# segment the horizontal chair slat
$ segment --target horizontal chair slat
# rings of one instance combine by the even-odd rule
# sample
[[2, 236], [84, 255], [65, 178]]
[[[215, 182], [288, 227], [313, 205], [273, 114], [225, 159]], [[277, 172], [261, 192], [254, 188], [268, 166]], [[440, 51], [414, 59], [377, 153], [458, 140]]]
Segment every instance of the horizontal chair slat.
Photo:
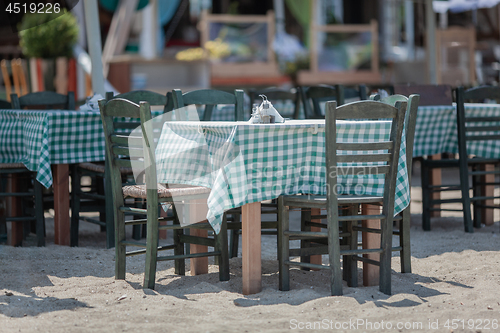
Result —
[[383, 150], [390, 149], [394, 146], [392, 141], [386, 141], [388, 142], [384, 142], [362, 143], [336, 143], [336, 146], [337, 150], [363, 151], [379, 150]]
[[465, 128], [466, 132], [474, 132], [493, 131], [500, 131], [500, 126], [498, 125], [494, 125], [490, 126], [473, 126], [467, 127]]
[[131, 160], [118, 158], [114, 157], [116, 158], [113, 159], [117, 166], [119, 167], [132, 168]]
[[500, 117], [496, 116], [489, 117], [485, 116], [487, 117], [466, 117], [465, 120], [466, 123], [473, 122], [500, 122]]
[[356, 155], [337, 155], [337, 162], [387, 162], [391, 161], [391, 154], [360, 154]]
[[481, 141], [496, 140], [500, 140], [500, 134], [493, 134], [489, 135], [473, 135], [475, 136], [467, 135], [466, 137], [466, 141]]
[[379, 220], [384, 219], [387, 217], [384, 215], [355, 215], [353, 216], [339, 216], [339, 221], [348, 221], [367, 220]]
[[[366, 175], [371, 174], [369, 175], [380, 174], [387, 174], [390, 169], [386, 164], [381, 166], [336, 166], [336, 175], [339, 176], [362, 175]], [[330, 175], [332, 175], [332, 171], [330, 171]]]
[[210, 256], [217, 256], [221, 255], [221, 251], [215, 251], [213, 252], [195, 253], [180, 255], [165, 256], [161, 256], [157, 257], [157, 261], [175, 260], [180, 259], [187, 259], [203, 257]]
[[180, 235], [179, 238], [180, 242], [185, 243], [214, 247], [215, 245], [215, 240], [212, 238], [208, 238], [195, 236], [187, 235]]
[[138, 137], [120, 134], [111, 134], [110, 137], [110, 141], [119, 145], [123, 145], [126, 146], [130, 145], [135, 146], [142, 147], [142, 137]]
[[128, 148], [122, 147], [113, 147], [112, 150], [115, 155], [119, 155], [135, 157], [144, 157], [144, 151], [141, 146], [141, 148], [136, 148], [126, 147]]
[[313, 269], [330, 269], [330, 266], [326, 265], [313, 264], [309, 263], [301, 262], [297, 262], [286, 260], [284, 262], [285, 265], [293, 266], [291, 265], [296, 266], [303, 267]]

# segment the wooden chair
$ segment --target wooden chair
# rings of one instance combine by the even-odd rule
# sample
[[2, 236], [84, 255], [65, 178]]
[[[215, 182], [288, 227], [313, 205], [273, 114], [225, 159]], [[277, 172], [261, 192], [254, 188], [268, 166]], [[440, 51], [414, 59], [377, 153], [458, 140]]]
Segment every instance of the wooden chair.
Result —
[[[336, 102], [327, 102], [325, 139], [326, 145], [326, 174], [331, 176], [330, 170], [336, 169], [338, 174], [349, 172], [368, 174], [385, 174], [384, 196], [336, 195], [337, 181], [335, 175], [326, 178], [327, 196], [299, 195], [279, 197], [279, 209], [280, 219], [278, 236], [279, 240], [279, 290], [290, 290], [289, 266], [296, 266], [317, 269], [329, 269], [331, 274], [331, 295], [342, 295], [342, 279], [340, 257], [343, 256], [345, 275], [349, 286], [357, 286], [357, 261], [363, 261], [380, 266], [380, 290], [387, 294], [391, 294], [391, 249], [395, 191], [400, 145], [407, 102], [397, 102], [396, 107], [373, 101], [359, 101], [337, 107]], [[346, 119], [367, 119], [365, 118], [392, 119], [390, 140], [370, 143], [345, 143], [337, 142], [336, 121]], [[289, 229], [289, 207], [304, 208], [318, 208], [327, 210], [327, 223], [308, 223], [317, 227], [326, 228], [328, 232], [294, 231]], [[374, 249], [358, 249], [357, 238], [357, 231], [381, 233], [381, 245]], [[290, 256], [314, 255], [328, 254], [329, 265], [316, 264], [291, 261]], [[359, 204], [371, 204], [383, 202], [381, 215], [358, 216]], [[312, 238], [319, 244], [305, 249], [290, 249], [290, 240]], [[381, 220], [381, 228], [377, 230], [359, 227], [357, 222], [362, 219], [374, 219]], [[361, 257], [366, 253], [380, 253], [380, 262]], [[350, 206], [348, 215], [339, 217], [339, 206]], [[375, 168], [366, 164], [362, 166], [343, 163], [383, 163]], [[384, 148], [388, 153], [362, 154], [362, 151], [377, 151]], [[337, 155], [337, 151], [357, 151], [358, 154], [347, 155], [348, 153]], [[324, 216], [311, 217], [324, 219]], [[342, 233], [338, 231], [342, 226]], [[340, 238], [343, 237], [341, 247]]]
[[[472, 225], [477, 228], [481, 227], [483, 209], [500, 209], [500, 205], [495, 205], [493, 199], [500, 199], [500, 196], [494, 195], [494, 191], [491, 193], [486, 193], [486, 186], [493, 187], [498, 184], [494, 177], [500, 175], [500, 158], [497, 156], [493, 158], [486, 158], [475, 156], [468, 154], [468, 147], [479, 142], [482, 144], [487, 144], [485, 141], [491, 140], [500, 141], [500, 114], [486, 116], [474, 117], [470, 117], [466, 114], [464, 103], [467, 102], [481, 103], [489, 100], [495, 100], [498, 104], [500, 101], [500, 87], [494, 86], [481, 86], [466, 90], [462, 87], [456, 88], [457, 117], [461, 192], [464, 217], [464, 221], [470, 230]], [[472, 180], [473, 196], [470, 196], [469, 187], [469, 176]], [[474, 215], [472, 222], [470, 207], [472, 202]]]
[[[448, 207], [448, 204], [460, 202], [460, 198], [454, 199], [441, 199], [440, 195], [441, 191], [459, 190], [459, 184], [447, 185], [441, 185], [441, 168], [458, 167], [458, 160], [453, 156], [438, 154], [437, 155], [420, 158], [421, 163], [422, 185], [422, 200], [423, 204], [422, 225], [424, 230], [430, 230], [430, 221], [431, 215], [439, 214], [439, 211], [457, 211], [457, 209]], [[406, 96], [413, 94], [420, 94], [419, 106], [425, 106], [446, 105], [451, 106], [453, 101], [452, 90], [449, 85], [394, 85], [395, 94], [400, 94]]]
[[[244, 111], [243, 107], [244, 103], [244, 94], [243, 90], [236, 89], [233, 94], [219, 90], [207, 89], [196, 90], [184, 93], [179, 89], [175, 89], [173, 92], [174, 107], [176, 110], [189, 105], [204, 105], [204, 110], [200, 120], [209, 121], [212, 119], [212, 115], [214, 108], [218, 105], [234, 105], [235, 109], [235, 114], [234, 119], [237, 121], [244, 121]], [[185, 120], [183, 113], [178, 113], [180, 120]]]
[[54, 109], [71, 110], [75, 110], [75, 96], [73, 92], [68, 92], [68, 95], [59, 94], [55, 92], [47, 91], [40, 92], [30, 93], [23, 96], [19, 97], [15, 94], [11, 94], [12, 109], [22, 109], [26, 108], [35, 109]]
[[[397, 102], [407, 102], [407, 109], [404, 123], [406, 138], [406, 153], [407, 163], [408, 181], [411, 187], [413, 148], [417, 114], [420, 96], [417, 94], [413, 94], [408, 97], [401, 95], [393, 95], [380, 99], [380, 95], [374, 95], [370, 96], [370, 99], [377, 100], [384, 103], [395, 106]], [[411, 202], [406, 209], [395, 217], [394, 220], [399, 222], [399, 230], [394, 230], [392, 234], [399, 236], [399, 246], [393, 247], [392, 251], [400, 251], [401, 271], [403, 273], [411, 273], [411, 247], [410, 240]]]
[[[274, 87], [264, 88], [266, 89], [257, 90], [253, 89], [249, 91], [249, 95], [252, 106], [254, 102], [260, 104], [261, 100], [260, 95], [265, 95], [273, 104], [280, 103], [284, 104], [286, 103], [290, 103], [294, 106], [293, 119], [299, 119], [300, 109], [300, 95], [296, 88], [289, 89], [285, 89]], [[281, 109], [277, 111], [281, 113]], [[283, 114], [280, 115], [284, 116]]]
[[0, 100], [0, 109], [11, 109], [12, 107], [11, 103], [5, 100]]
[[[175, 206], [173, 218], [163, 217], [159, 219], [160, 204], [165, 203], [173, 204], [173, 198], [187, 200], [206, 197], [211, 190], [203, 187], [179, 187], [165, 186], [157, 183], [155, 152], [155, 145], [153, 137], [153, 127], [149, 103], [141, 101], [139, 105], [123, 99], [113, 99], [108, 102], [104, 100], [99, 101], [99, 105], [105, 134], [107, 159], [110, 167], [111, 189], [115, 230], [115, 279], [125, 279], [126, 257], [133, 255], [142, 254], [146, 255], [144, 287], [154, 289], [157, 261], [168, 260], [175, 260], [175, 273], [184, 275], [185, 268], [184, 259], [211, 256], [218, 258], [219, 266], [219, 280], [224, 281], [229, 280], [229, 263], [227, 251], [227, 234], [225, 221], [223, 221], [220, 232], [212, 238], [207, 238], [183, 235], [183, 230], [188, 228], [207, 229], [213, 229], [207, 222], [192, 224], [181, 228]], [[145, 184], [128, 185], [123, 186], [120, 168], [128, 168], [132, 167], [131, 159], [142, 165], [142, 169], [145, 175]], [[140, 133], [125, 134], [115, 127], [115, 120], [116, 118], [124, 117], [141, 118], [141, 129]], [[146, 244], [136, 241], [127, 241], [125, 235], [125, 225], [147, 224], [147, 235]], [[214, 251], [204, 253], [184, 254], [183, 243], [189, 243], [213, 247]], [[174, 230], [174, 244], [159, 246], [158, 237], [160, 229], [169, 229]], [[125, 205], [126, 198], [146, 199], [148, 209], [135, 208]], [[147, 219], [125, 221], [125, 214], [133, 214], [146, 215]], [[158, 256], [158, 250], [174, 249], [174, 255]], [[164, 221], [172, 220], [173, 224], [159, 226], [159, 220]], [[141, 249], [127, 252], [126, 246], [142, 247]]]
[[304, 109], [306, 119], [320, 119], [324, 118], [321, 103], [324, 102], [333, 100], [337, 101], [337, 105], [343, 105], [347, 99], [359, 98], [361, 100], [367, 100], [366, 86], [360, 85], [358, 89], [345, 87], [341, 85], [330, 86], [328, 85], [317, 85], [319, 86], [299, 87], [301, 97]]
[[[78, 246], [78, 233], [80, 220], [96, 224], [101, 226], [101, 230], [106, 232], [107, 248], [114, 247], [114, 233], [111, 201], [106, 199], [104, 179], [105, 171], [105, 162], [87, 162], [73, 165], [71, 170], [72, 178], [72, 213], [70, 233], [70, 246]], [[140, 90], [124, 93], [115, 96], [111, 91], [106, 94], [107, 101], [117, 98], [125, 99], [138, 104], [142, 101], [146, 101], [152, 106], [163, 106], [165, 113], [173, 110], [173, 102], [171, 91], [164, 95], [150, 91]], [[141, 125], [139, 119], [135, 121], [120, 122], [114, 126], [123, 126], [122, 131], [129, 132]], [[133, 238], [137, 240], [141, 238], [141, 225], [133, 225]], [[126, 178], [132, 175], [132, 170], [127, 168], [120, 168], [124, 183], [126, 182]], [[81, 215], [80, 212], [99, 212], [99, 219]], [[90, 186], [82, 186], [81, 178], [88, 175], [92, 180]]]

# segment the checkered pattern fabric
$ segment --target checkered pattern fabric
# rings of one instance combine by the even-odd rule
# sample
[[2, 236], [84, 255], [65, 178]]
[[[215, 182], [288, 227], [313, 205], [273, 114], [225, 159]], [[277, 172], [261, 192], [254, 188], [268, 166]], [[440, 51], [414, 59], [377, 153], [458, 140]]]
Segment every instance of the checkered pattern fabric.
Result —
[[49, 188], [52, 184], [51, 164], [65, 164], [98, 161], [103, 161], [105, 156], [105, 148], [102, 124], [99, 111], [68, 111], [6, 110], [0, 110], [0, 163], [22, 163], [30, 170], [37, 172], [37, 180], [44, 186]]
[[[209, 210], [207, 218], [218, 233], [224, 211], [247, 204], [276, 198], [283, 194], [295, 194], [304, 193], [326, 195], [324, 120], [311, 120], [307, 121], [288, 121], [283, 124], [272, 125], [226, 122], [165, 122], [156, 152], [159, 183], [175, 183], [204, 186], [212, 188], [208, 201]], [[339, 142], [373, 142], [389, 139], [391, 123], [387, 121], [343, 121], [338, 123], [337, 127]], [[339, 190], [341, 194], [383, 195], [384, 179], [377, 176], [354, 176], [350, 175], [338, 177]], [[410, 196], [406, 167], [405, 144], [404, 139], [400, 153], [396, 190], [395, 213], [402, 211], [409, 204]]]
[[[454, 153], [458, 153], [458, 134], [457, 127], [456, 110], [455, 106], [419, 106], [416, 126], [413, 156], [416, 157], [420, 156], [437, 154], [445, 152]], [[500, 155], [500, 142], [491, 140], [489, 141], [477, 141], [468, 143], [468, 153], [482, 157], [489, 158], [498, 158]], [[500, 105], [496, 104], [465, 104], [466, 117], [478, 117], [485, 116], [500, 115]], [[482, 124], [478, 122], [478, 127]]]

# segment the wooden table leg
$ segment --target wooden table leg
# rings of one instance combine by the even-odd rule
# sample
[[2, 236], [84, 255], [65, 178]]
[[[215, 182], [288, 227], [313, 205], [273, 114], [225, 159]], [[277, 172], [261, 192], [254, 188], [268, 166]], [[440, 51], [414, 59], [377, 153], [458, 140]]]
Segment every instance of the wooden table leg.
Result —
[[[195, 200], [189, 200], [189, 218], [190, 222], [198, 221], [202, 221], [206, 219], [207, 212], [207, 208], [206, 199], [199, 199]], [[208, 274], [208, 257], [202, 257], [200, 258], [194, 258], [190, 259], [191, 275]], [[200, 253], [207, 252], [208, 250], [207, 246], [200, 245], [194, 244], [190, 244], [190, 253]], [[202, 237], [208, 237], [208, 231], [199, 229], [190, 229], [190, 235]]]
[[56, 244], [70, 246], [70, 230], [69, 207], [69, 164], [57, 164], [53, 166], [53, 180], [54, 202], [54, 243]]
[[[322, 255], [314, 255], [310, 256], [310, 263], [314, 264], [318, 264], [321, 265], [322, 263]], [[321, 215], [321, 209], [317, 208], [311, 208], [311, 216], [317, 215]], [[322, 228], [318, 227], [311, 227], [311, 231], [315, 231], [319, 232], [324, 231]], [[311, 222], [320, 223], [321, 223], [322, 219], [311, 219]], [[317, 269], [313, 269], [311, 270], [315, 270]]]
[[[481, 208], [481, 214], [480, 214], [482, 221], [485, 225], [492, 225], [494, 222], [494, 210], [486, 208]], [[494, 196], [494, 191], [495, 185], [489, 186], [481, 186], [481, 196]], [[487, 174], [489, 175], [484, 175], [480, 177], [480, 183], [494, 183], [495, 179], [495, 174]], [[495, 171], [495, 164], [486, 164], [481, 166], [480, 171]], [[491, 199], [480, 202], [481, 204], [489, 206], [493, 206], [495, 200]]]
[[[10, 246], [22, 246], [23, 238], [23, 222], [11, 222]], [[21, 198], [17, 197], [10, 197], [10, 212], [8, 209], [7, 215], [13, 217], [18, 216], [22, 216]], [[18, 174], [11, 174], [9, 180], [9, 184], [7, 185], [11, 188], [9, 190], [11, 193], [19, 191], [19, 183]]]
[[262, 289], [261, 282], [261, 202], [256, 202], [254, 203], [247, 204], [242, 207], [242, 281], [243, 287], [242, 291], [244, 295], [259, 293]]
[[[363, 263], [363, 286], [373, 286], [379, 284], [379, 267], [377, 266], [366, 263]], [[381, 238], [381, 234], [367, 233], [362, 233], [362, 245], [363, 249], [378, 248], [380, 247]], [[381, 206], [376, 205], [362, 204], [362, 215], [379, 215], [381, 212]], [[380, 229], [380, 220], [362, 220], [362, 226], [368, 228], [373, 228]], [[380, 260], [380, 253], [371, 253], [369, 254], [364, 254], [363, 256], [370, 259], [375, 260]]]
[[[433, 168], [429, 176], [429, 181], [430, 185], [441, 185], [442, 183], [442, 176], [441, 169], [439, 169]], [[431, 199], [435, 200], [439, 200], [441, 197], [441, 193], [439, 192], [435, 192], [431, 193]], [[431, 211], [430, 214], [431, 217], [439, 217], [441, 216], [441, 212], [439, 211]], [[434, 160], [440, 160], [441, 158], [441, 154], [436, 154], [431, 156], [430, 155], [429, 159]]]

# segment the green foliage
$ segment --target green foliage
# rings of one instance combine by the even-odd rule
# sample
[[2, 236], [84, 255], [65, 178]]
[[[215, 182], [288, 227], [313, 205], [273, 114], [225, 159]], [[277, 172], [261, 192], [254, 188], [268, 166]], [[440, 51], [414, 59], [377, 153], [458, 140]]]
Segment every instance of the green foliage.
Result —
[[65, 11], [63, 15], [53, 13], [51, 14], [46, 13], [40, 14], [25, 14], [21, 23], [19, 35], [20, 37], [20, 43], [23, 53], [27, 57], [45, 58], [66, 57], [72, 57], [72, 49], [78, 40], [79, 28], [78, 23], [74, 15]]

